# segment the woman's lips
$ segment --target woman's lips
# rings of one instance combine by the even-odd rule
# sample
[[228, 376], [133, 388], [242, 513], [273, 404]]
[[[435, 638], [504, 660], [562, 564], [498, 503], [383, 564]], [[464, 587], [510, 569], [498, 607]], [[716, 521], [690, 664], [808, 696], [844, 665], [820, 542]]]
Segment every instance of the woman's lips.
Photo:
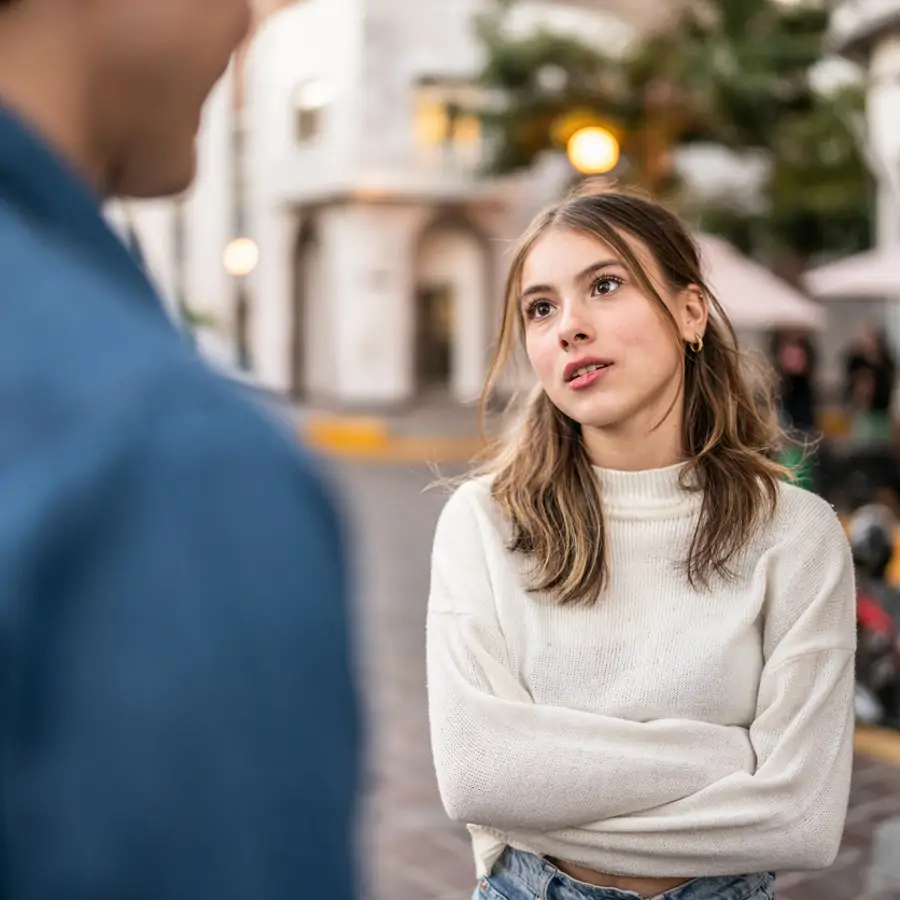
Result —
[[612, 367], [611, 363], [607, 364], [591, 364], [584, 368], [586, 369], [565, 382], [571, 390], [582, 390], [590, 386], [595, 383], [606, 375]]

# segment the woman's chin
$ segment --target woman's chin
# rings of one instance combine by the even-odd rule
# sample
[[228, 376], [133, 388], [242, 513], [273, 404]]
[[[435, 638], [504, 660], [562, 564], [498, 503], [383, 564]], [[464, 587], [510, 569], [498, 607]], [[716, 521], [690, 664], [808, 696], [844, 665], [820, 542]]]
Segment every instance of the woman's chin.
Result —
[[627, 427], [628, 422], [634, 418], [620, 408], [611, 408], [610, 404], [586, 404], [582, 407], [563, 411], [583, 428], [599, 432], [618, 432]]

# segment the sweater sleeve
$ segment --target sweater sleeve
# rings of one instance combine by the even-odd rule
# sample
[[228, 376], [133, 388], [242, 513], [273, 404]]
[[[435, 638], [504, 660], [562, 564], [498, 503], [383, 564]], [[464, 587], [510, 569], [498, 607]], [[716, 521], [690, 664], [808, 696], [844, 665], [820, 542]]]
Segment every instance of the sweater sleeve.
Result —
[[773, 553], [768, 574], [769, 592], [765, 614], [764, 647], [766, 656], [750, 738], [759, 762], [755, 772], [737, 771], [680, 800], [639, 814], [612, 818], [588, 826], [540, 834], [520, 832], [503, 836], [510, 842], [602, 871], [631, 875], [660, 874], [673, 877], [824, 868], [831, 864], [839, 848], [847, 808], [852, 762], [854, 658], [856, 636], [854, 574], [848, 545], [838, 519], [822, 502], [815, 519], [800, 525]]
[[536, 704], [511, 670], [495, 609], [489, 570], [477, 515], [463, 488], [449, 501], [440, 519], [435, 536], [427, 631], [427, 663], [432, 741], [438, 781], [445, 808], [452, 819], [496, 828], [553, 829], [638, 812], [685, 798], [734, 773], [751, 771], [756, 764], [746, 729], [677, 720], [639, 722]]

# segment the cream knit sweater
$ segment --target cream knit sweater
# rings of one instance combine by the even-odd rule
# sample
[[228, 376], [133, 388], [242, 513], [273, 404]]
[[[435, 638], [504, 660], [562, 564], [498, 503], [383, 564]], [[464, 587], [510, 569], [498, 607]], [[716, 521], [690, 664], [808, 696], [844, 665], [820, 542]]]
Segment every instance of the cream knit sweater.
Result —
[[642, 472], [596, 470], [605, 510], [611, 565], [611, 582], [594, 607], [565, 607], [522, 589], [523, 561], [507, 551], [508, 529], [497, 513], [484, 478], [468, 482], [446, 503], [434, 540], [427, 643], [429, 698], [433, 750], [440, 790], [448, 815], [471, 826], [478, 876], [488, 873], [506, 845], [563, 859], [616, 876], [689, 877], [825, 867], [837, 853], [846, 812], [852, 759], [855, 610], [854, 578], [848, 544], [834, 512], [822, 499], [795, 487], [783, 485], [774, 519], [760, 529], [734, 564], [738, 577], [694, 591], [678, 569], [697, 521], [700, 497], [680, 491], [676, 467]]

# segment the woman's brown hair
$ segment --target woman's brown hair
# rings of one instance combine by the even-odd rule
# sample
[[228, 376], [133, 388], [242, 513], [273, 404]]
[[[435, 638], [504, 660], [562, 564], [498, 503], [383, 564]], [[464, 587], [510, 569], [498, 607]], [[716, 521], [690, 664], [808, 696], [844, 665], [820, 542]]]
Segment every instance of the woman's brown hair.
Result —
[[[781, 437], [768, 391], [750, 381], [732, 324], [704, 279], [698, 247], [683, 223], [664, 207], [636, 193], [599, 187], [589, 182], [568, 197], [539, 214], [520, 241], [509, 271], [500, 334], [481, 397], [482, 414], [491, 402], [502, 375], [525, 336], [518, 299], [524, 262], [537, 239], [551, 228], [564, 228], [590, 236], [612, 247], [637, 283], [672, 325], [673, 340], [680, 341], [673, 315], [632, 251], [628, 238], [640, 241], [652, 252], [663, 278], [674, 291], [696, 284], [707, 298], [709, 318], [700, 353], [683, 344], [683, 488], [703, 492], [698, 523], [683, 566], [691, 585], [708, 586], [713, 575], [730, 577], [732, 561], [762, 517], [770, 515], [776, 504], [778, 482], [788, 473], [773, 460]], [[561, 412], [538, 386], [528, 398], [518, 428], [490, 448], [478, 472], [492, 476], [492, 496], [512, 529], [511, 550], [527, 556], [531, 565], [531, 589], [550, 594], [563, 604], [596, 602], [609, 576], [604, 521], [597, 478], [583, 443], [579, 424]]]

